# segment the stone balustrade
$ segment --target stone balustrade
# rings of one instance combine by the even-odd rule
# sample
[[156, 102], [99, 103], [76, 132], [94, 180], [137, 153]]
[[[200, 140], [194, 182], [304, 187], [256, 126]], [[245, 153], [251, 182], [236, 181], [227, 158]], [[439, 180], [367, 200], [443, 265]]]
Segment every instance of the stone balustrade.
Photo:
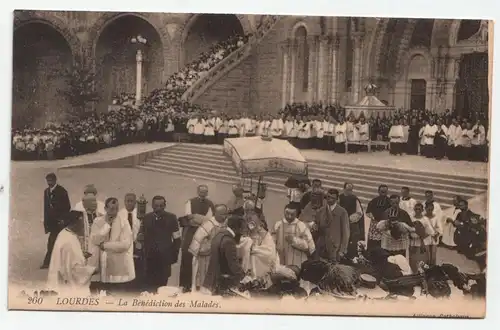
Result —
[[254, 45], [259, 43], [275, 25], [281, 17], [277, 15], [269, 15], [264, 20], [257, 30], [249, 39], [247, 43], [233, 52], [212, 68], [204, 75], [199, 78], [182, 96], [182, 100], [186, 101], [193, 102], [199, 97], [211, 86], [229, 71], [231, 70], [249, 56]]

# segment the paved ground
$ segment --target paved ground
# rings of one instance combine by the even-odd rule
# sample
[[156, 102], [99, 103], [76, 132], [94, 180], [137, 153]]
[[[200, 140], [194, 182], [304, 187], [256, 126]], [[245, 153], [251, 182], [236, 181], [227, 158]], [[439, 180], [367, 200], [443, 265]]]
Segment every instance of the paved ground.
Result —
[[[62, 162], [43, 162], [34, 164], [22, 163], [12, 163], [11, 192], [11, 203], [9, 227], [9, 281], [17, 283], [27, 283], [35, 281], [45, 281], [47, 271], [38, 269], [44, 256], [47, 236], [43, 232], [42, 220], [44, 179], [46, 173], [55, 170]], [[122, 199], [125, 193], [132, 191], [138, 194], [144, 194], [149, 201], [156, 194], [164, 195], [168, 202], [167, 208], [178, 215], [182, 215], [184, 202], [189, 198], [194, 196], [197, 184], [205, 183], [209, 185], [211, 198], [216, 202], [225, 202], [230, 198], [231, 190], [229, 185], [171, 176], [163, 174], [135, 169], [68, 169], [58, 171], [59, 182], [68, 189], [73, 206], [80, 199], [84, 185], [94, 183], [99, 191], [99, 199], [103, 200], [107, 197], [114, 196]], [[285, 204], [284, 196], [270, 192], [264, 208], [270, 225], [281, 218], [283, 208]], [[466, 271], [476, 271], [476, 265], [452, 251], [442, 249], [438, 251], [438, 260], [454, 263]], [[178, 282], [178, 265], [174, 265], [171, 283], [175, 286]]]

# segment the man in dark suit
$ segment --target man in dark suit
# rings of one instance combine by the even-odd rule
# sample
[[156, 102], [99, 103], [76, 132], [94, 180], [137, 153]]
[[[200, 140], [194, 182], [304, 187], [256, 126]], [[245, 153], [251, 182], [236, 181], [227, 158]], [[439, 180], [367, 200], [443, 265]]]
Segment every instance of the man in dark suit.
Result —
[[244, 228], [245, 220], [240, 216], [236, 215], [232, 215], [228, 220], [226, 228], [219, 231], [212, 240], [211, 247], [211, 255], [207, 271], [203, 285], [203, 289], [209, 291], [215, 295], [221, 294], [228, 289], [236, 287], [244, 277], [245, 273], [238, 259], [237, 252], [237, 245], [240, 241]]
[[53, 173], [46, 174], [46, 179], [48, 186], [44, 192], [44, 224], [45, 234], [49, 233], [49, 236], [47, 246], [47, 251], [41, 269], [45, 269], [49, 267], [52, 251], [58, 234], [65, 226], [65, 218], [69, 213], [71, 206], [68, 194], [65, 188], [57, 184], [57, 176]]
[[333, 263], [341, 261], [347, 252], [350, 234], [350, 226], [348, 214], [344, 208], [338, 204], [339, 195], [339, 191], [335, 189], [328, 189], [326, 196], [326, 204], [319, 209], [316, 218], [316, 223], [318, 230], [318, 234], [316, 242], [316, 247], [319, 257]]
[[171, 275], [171, 265], [177, 263], [181, 241], [181, 234], [179, 229], [177, 217], [175, 214], [165, 211], [166, 201], [163, 196], [155, 196], [152, 201], [153, 212], [145, 215], [143, 222], [144, 251], [145, 281], [145, 289], [155, 294], [159, 287], [166, 286]]

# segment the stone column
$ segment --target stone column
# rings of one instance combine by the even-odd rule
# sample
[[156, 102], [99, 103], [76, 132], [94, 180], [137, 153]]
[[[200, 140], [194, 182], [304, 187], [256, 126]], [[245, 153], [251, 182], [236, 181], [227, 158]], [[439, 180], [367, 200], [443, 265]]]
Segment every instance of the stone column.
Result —
[[289, 81], [290, 69], [290, 42], [288, 39], [284, 41], [280, 45], [283, 57], [282, 66], [282, 108], [284, 108], [288, 102], [290, 98], [289, 97], [289, 89], [290, 85]]
[[316, 100], [316, 93], [317, 89], [316, 88], [317, 84], [316, 80], [317, 76], [317, 69], [318, 43], [319, 39], [318, 36], [311, 36], [307, 38], [309, 55], [308, 80], [308, 103], [310, 104]]
[[290, 57], [289, 55], [290, 61], [290, 80], [289, 87], [290, 91], [289, 96], [289, 103], [293, 103], [294, 102], [295, 90], [295, 77], [297, 58], [297, 48], [298, 50], [296, 39], [290, 39], [289, 47]]
[[449, 58], [449, 62], [447, 64], [448, 72], [445, 87], [445, 98], [444, 102], [438, 110], [444, 111], [446, 109], [450, 109], [454, 107], [455, 99], [455, 88], [457, 81], [459, 77], [459, 71], [461, 59], [459, 56]]
[[359, 32], [355, 32], [351, 35], [353, 42], [354, 53], [353, 66], [353, 80], [352, 84], [351, 101], [353, 105], [359, 101], [359, 96], [361, 88], [361, 69], [362, 51], [363, 33]]
[[339, 52], [340, 40], [337, 34], [332, 38], [331, 44], [330, 51], [331, 56], [330, 57], [331, 62], [330, 79], [330, 103], [336, 103], [340, 100], [338, 99], [339, 93], [338, 87], [339, 73]]
[[328, 64], [329, 46], [331, 38], [323, 36], [319, 39], [318, 70], [317, 74], [318, 78], [318, 100], [324, 102], [324, 103], [328, 101]]
[[136, 105], [140, 104], [142, 91], [142, 71], [143, 55], [141, 50], [139, 49], [136, 54]]

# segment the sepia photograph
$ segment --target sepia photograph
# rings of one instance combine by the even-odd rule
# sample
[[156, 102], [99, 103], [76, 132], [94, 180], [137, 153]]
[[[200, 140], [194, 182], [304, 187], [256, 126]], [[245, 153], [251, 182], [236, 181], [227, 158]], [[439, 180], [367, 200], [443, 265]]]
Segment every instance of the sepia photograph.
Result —
[[476, 19], [317, 16], [246, 14], [16, 10], [12, 15], [13, 26], [10, 188], [10, 214], [8, 220], [8, 309], [13, 310], [381, 316], [484, 318], [486, 314], [486, 287], [493, 21]]

